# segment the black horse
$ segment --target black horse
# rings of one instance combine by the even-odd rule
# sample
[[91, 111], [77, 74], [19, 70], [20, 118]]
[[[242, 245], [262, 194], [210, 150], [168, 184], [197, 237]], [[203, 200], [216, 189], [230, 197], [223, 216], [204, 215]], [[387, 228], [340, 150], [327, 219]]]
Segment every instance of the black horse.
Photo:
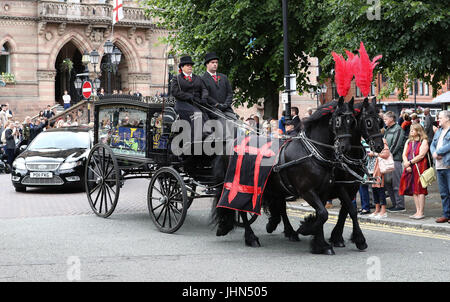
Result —
[[356, 197], [361, 181], [365, 171], [360, 164], [361, 158], [365, 158], [365, 151], [360, 141], [361, 136], [368, 142], [372, 150], [378, 153], [382, 151], [384, 146], [380, 129], [381, 120], [376, 109], [376, 100], [374, 97], [371, 105], [366, 97], [363, 103], [355, 105], [355, 112], [358, 122], [358, 126], [355, 130], [352, 139], [352, 145], [357, 145], [359, 148], [352, 148], [352, 151], [345, 158], [345, 160], [353, 171], [358, 170], [359, 180], [356, 175], [352, 175], [346, 171], [341, 171], [337, 177], [337, 182], [341, 192], [338, 197], [341, 201], [342, 206], [339, 213], [338, 221], [331, 234], [330, 242], [336, 247], [345, 247], [344, 240], [342, 236], [344, 224], [349, 213], [353, 223], [353, 231], [351, 237], [351, 241], [356, 244], [358, 249], [363, 250], [368, 247], [366, 243], [358, 222], [356, 209], [350, 201]]
[[[356, 127], [352, 129], [352, 148], [341, 157], [342, 165], [335, 172], [334, 183], [328, 187], [326, 197], [322, 200], [323, 204], [327, 200], [336, 198], [340, 199], [342, 206], [340, 211], [339, 220], [331, 235], [330, 242], [336, 247], [341, 247], [345, 246], [342, 236], [343, 228], [347, 214], [350, 214], [353, 224], [353, 231], [351, 239], [356, 245], [359, 250], [363, 250], [367, 248], [367, 244], [358, 222], [356, 209], [352, 203], [366, 172], [364, 168], [366, 155], [361, 142], [361, 136], [368, 142], [372, 150], [376, 152], [381, 152], [384, 147], [379, 125], [380, 121], [375, 105], [376, 103], [375, 98], [371, 104], [366, 97], [365, 101], [355, 106]], [[292, 233], [292, 227], [287, 216], [285, 203], [271, 199], [268, 204], [270, 215], [269, 221], [266, 228], [269, 233], [273, 232], [282, 218], [285, 230], [285, 235]], [[305, 235], [310, 235], [315, 227], [315, 223], [318, 218], [314, 215], [307, 217], [298, 230], [298, 233]], [[353, 98], [348, 104], [353, 108]], [[291, 240], [294, 237], [289, 236]]]
[[[263, 197], [263, 204], [277, 204], [285, 207], [285, 198], [293, 194], [302, 196], [316, 211], [318, 219], [314, 222], [310, 232], [314, 235], [313, 253], [334, 254], [332, 247], [324, 240], [323, 225], [329, 217], [322, 201], [325, 197], [334, 177], [333, 173], [334, 167], [340, 163], [336, 158], [336, 154], [342, 154], [350, 151], [352, 128], [356, 127], [356, 121], [353, 116], [354, 109], [342, 99], [321, 106], [305, 123], [305, 136], [294, 138], [284, 145], [280, 153], [280, 164], [285, 166], [280, 172], [273, 172], [269, 177]], [[218, 223], [217, 236], [223, 236], [233, 229], [235, 222], [235, 211], [223, 208], [215, 208], [215, 218]], [[239, 212], [245, 227], [245, 242], [247, 246], [257, 247], [261, 244], [249, 225], [246, 212]], [[296, 233], [291, 227], [284, 231], [287, 236], [299, 239]], [[221, 196], [217, 195], [217, 199]]]

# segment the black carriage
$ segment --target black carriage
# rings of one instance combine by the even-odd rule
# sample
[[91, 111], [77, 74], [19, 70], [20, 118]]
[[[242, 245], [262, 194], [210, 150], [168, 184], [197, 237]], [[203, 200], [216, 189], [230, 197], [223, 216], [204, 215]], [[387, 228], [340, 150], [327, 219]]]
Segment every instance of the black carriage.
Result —
[[[209, 198], [215, 195], [210, 191], [221, 186], [211, 181], [212, 167], [208, 157], [189, 158], [177, 156], [172, 153], [170, 146], [172, 139], [176, 134], [171, 131], [172, 124], [178, 118], [174, 108], [174, 100], [167, 98], [160, 98], [154, 97], [144, 98], [122, 95], [110, 95], [101, 98], [95, 102], [94, 117], [94, 145], [89, 154], [85, 172], [85, 182], [87, 195], [90, 206], [96, 215], [105, 218], [110, 216], [114, 211], [117, 205], [121, 189], [126, 179], [143, 178], [150, 178], [147, 196], [148, 209], [151, 217], [160, 232], [171, 233], [175, 232], [183, 225], [188, 209], [195, 198]], [[197, 193], [197, 187], [202, 189], [203, 193]], [[250, 221], [256, 220], [256, 215]], [[186, 165], [187, 159], [191, 164]]]

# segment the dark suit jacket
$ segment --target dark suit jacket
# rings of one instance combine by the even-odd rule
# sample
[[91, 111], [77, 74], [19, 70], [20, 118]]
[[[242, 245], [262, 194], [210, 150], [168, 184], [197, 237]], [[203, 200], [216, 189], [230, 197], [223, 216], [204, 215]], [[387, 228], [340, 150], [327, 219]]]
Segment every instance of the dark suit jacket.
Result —
[[293, 124], [294, 124], [294, 128], [296, 128], [300, 125], [298, 124], [301, 124], [300, 118], [297, 116], [299, 115], [295, 116], [292, 120]]
[[12, 136], [13, 130], [11, 129], [6, 129], [5, 132], [6, 145], [6, 149], [15, 149], [15, 139], [13, 135]]
[[211, 75], [207, 72], [205, 72], [202, 79], [205, 85], [208, 90], [208, 103], [213, 106], [217, 103], [227, 104], [231, 107], [232, 103], [233, 95], [232, 89], [229, 81], [226, 75], [219, 73], [215, 73], [220, 78], [217, 84]]
[[43, 114], [43, 116], [47, 118], [48, 119], [52, 118], [55, 114], [51, 110], [49, 111], [45, 110]]
[[192, 81], [189, 82], [188, 80], [184, 79], [184, 74], [180, 74], [173, 78], [171, 84], [171, 91], [172, 95], [177, 101], [175, 106], [175, 110], [190, 110], [191, 106], [186, 106], [186, 104], [192, 104], [194, 99], [198, 103], [205, 103], [208, 98], [208, 91], [200, 77], [196, 75], [192, 74]]

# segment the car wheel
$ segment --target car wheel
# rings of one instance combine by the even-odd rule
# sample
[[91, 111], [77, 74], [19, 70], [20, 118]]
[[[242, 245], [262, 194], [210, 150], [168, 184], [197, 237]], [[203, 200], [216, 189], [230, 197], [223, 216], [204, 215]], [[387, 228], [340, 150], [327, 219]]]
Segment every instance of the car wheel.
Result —
[[26, 186], [24, 186], [14, 185], [16, 193], [17, 192], [26, 192]]

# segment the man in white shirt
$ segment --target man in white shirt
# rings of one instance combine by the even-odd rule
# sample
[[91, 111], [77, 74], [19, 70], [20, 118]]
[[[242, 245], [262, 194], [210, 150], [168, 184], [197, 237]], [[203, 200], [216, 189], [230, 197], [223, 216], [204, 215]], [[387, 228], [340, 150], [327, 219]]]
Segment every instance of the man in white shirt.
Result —
[[64, 106], [64, 110], [68, 110], [66, 109], [70, 108], [71, 103], [71, 99], [70, 95], [69, 95], [67, 90], [64, 90], [64, 94], [62, 98], [63, 98]]

